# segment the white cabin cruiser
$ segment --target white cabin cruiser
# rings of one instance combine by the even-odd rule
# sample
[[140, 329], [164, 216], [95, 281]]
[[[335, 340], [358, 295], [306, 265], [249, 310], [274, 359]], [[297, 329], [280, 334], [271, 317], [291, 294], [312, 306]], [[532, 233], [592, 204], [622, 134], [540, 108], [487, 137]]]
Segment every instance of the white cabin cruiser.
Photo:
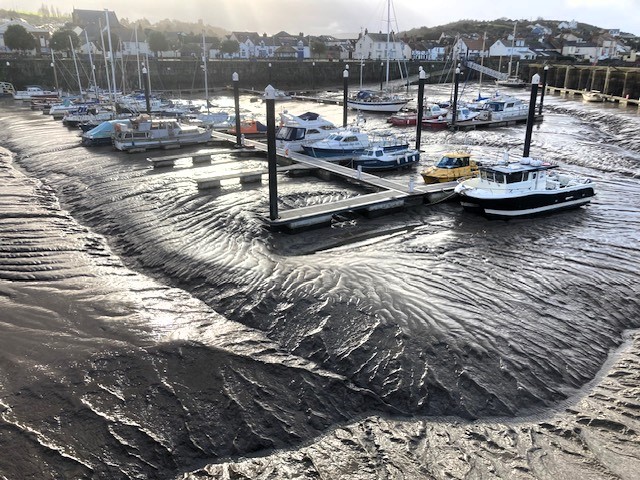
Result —
[[281, 119], [280, 126], [276, 133], [276, 147], [282, 149], [286, 152], [303, 152], [303, 142], [314, 142], [326, 138], [332, 133], [339, 131], [339, 127], [324, 118], [318, 114], [313, 112], [306, 112], [297, 116], [284, 111], [280, 115]]
[[456, 186], [455, 190], [464, 209], [481, 213], [488, 217], [507, 219], [511, 218], [526, 217], [579, 207], [588, 204], [595, 193], [591, 179], [556, 173], [557, 165], [530, 158], [523, 158], [519, 161], [510, 161], [506, 158], [498, 163], [479, 165], [479, 176], [463, 181]]

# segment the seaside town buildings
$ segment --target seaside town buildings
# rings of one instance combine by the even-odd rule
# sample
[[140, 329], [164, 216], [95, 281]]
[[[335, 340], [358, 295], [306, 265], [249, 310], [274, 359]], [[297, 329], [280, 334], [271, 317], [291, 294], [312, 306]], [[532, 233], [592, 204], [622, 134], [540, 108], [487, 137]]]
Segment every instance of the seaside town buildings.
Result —
[[[443, 32], [438, 40], [428, 40], [365, 30], [355, 38], [340, 39], [330, 35], [314, 36], [282, 32], [272, 35], [255, 32], [232, 32], [216, 42], [204, 42], [205, 55], [209, 58], [227, 59], [332, 60], [377, 60], [389, 58], [393, 60], [443, 60], [448, 58], [477, 60], [483, 57], [512, 57], [516, 60], [552, 60], [561, 58], [593, 63], [605, 60], [636, 62], [635, 45], [638, 37], [615, 30], [599, 31], [587, 38], [579, 31], [579, 23], [562, 21], [522, 25], [518, 33], [499, 38], [493, 38], [481, 32], [461, 34], [457, 32]], [[202, 43], [185, 42], [186, 34], [182, 32], [162, 32], [167, 41], [168, 49], [153, 52], [148, 37], [150, 31], [134, 30], [122, 25], [114, 12], [73, 9], [71, 27], [81, 40], [77, 52], [98, 54], [107, 49], [101, 36], [107, 25], [118, 41], [113, 48], [116, 57], [133, 55], [156, 56], [163, 58], [176, 58], [202, 55]], [[54, 31], [62, 29], [62, 25], [33, 26], [20, 19], [0, 19], [0, 56], [13, 54], [4, 42], [4, 34], [10, 25], [20, 25], [36, 39], [35, 49], [21, 53], [27, 55], [50, 55], [49, 41]]]

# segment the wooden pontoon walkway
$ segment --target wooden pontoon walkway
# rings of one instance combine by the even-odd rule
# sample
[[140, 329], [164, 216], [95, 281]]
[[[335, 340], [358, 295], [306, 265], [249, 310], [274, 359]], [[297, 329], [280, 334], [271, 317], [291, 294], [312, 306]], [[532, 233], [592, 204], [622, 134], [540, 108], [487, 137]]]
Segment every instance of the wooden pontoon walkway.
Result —
[[[430, 185], [416, 184], [413, 175], [407, 184], [387, 179], [302, 154], [292, 152], [285, 156], [285, 152], [278, 150], [277, 155], [282, 159], [318, 172], [321, 177], [335, 176], [373, 190], [375, 192], [338, 201], [299, 208], [280, 211], [277, 219], [270, 219], [266, 221], [270, 227], [292, 231], [329, 224], [334, 216], [342, 213], [358, 211], [370, 216], [379, 215], [383, 212], [426, 203], [428, 204], [440, 202], [452, 196], [456, 182], [452, 182]], [[258, 151], [267, 152], [267, 144], [245, 139], [245, 146], [249, 146]], [[235, 143], [237, 137], [219, 132], [213, 132], [214, 137]], [[216, 179], [223, 180], [228, 176], [199, 180], [216, 184]], [[245, 175], [265, 176], [266, 171], [244, 173]], [[243, 174], [235, 174], [238, 178]]]
[[[634, 105], [640, 107], [640, 99], [617, 96], [603, 93], [602, 94], [606, 102], [618, 103], [622, 105]], [[555, 87], [547, 86], [547, 91], [552, 94], [568, 95], [577, 96], [582, 96], [582, 94], [588, 90], [579, 90], [560, 87]]]

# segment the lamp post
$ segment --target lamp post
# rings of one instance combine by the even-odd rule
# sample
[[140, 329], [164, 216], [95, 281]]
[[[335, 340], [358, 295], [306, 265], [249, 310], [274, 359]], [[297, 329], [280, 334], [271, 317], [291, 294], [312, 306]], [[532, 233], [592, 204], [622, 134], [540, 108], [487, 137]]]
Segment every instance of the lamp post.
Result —
[[[54, 62], [51, 62], [50, 65], [51, 66], [53, 70], [54, 80], [55, 84], [56, 92], [60, 92], [57, 75], [57, 73]], [[95, 71], [95, 66], [94, 69]]]
[[457, 111], [457, 102], [459, 83], [459, 78], [461, 74], [461, 70], [459, 64], [455, 71], [454, 88], [453, 102], [452, 109], [452, 120], [451, 124], [453, 127], [456, 123]]
[[11, 65], [9, 61], [6, 61], [7, 73], [7, 77], [9, 81], [9, 83], [12, 83], [12, 77], [11, 73], [10, 66]]
[[269, 84], [272, 84], [272, 69], [271, 71], [272, 65], [270, 61], [268, 64], [268, 74]]
[[237, 72], [232, 73], [233, 90], [234, 94], [235, 118], [236, 140], [236, 147], [238, 148], [242, 147], [241, 134], [240, 108], [239, 105], [239, 76]]
[[348, 82], [349, 72], [346, 67], [343, 72], [343, 127], [347, 126], [347, 108], [348, 98]]
[[381, 62], [380, 65], [380, 91], [384, 90], [383, 89], [384, 70], [384, 62]]
[[275, 91], [274, 86], [268, 85], [265, 90], [266, 115], [267, 119], [267, 142], [268, 164], [269, 192], [270, 218], [272, 221], [278, 219], [277, 174], [276, 130], [275, 121]]
[[421, 139], [422, 123], [423, 115], [424, 91], [424, 87], [426, 79], [426, 73], [421, 65], [419, 68], [419, 74], [418, 97], [417, 101], [418, 103], [417, 119], [416, 130], [416, 150], [420, 150]]
[[543, 71], [542, 88], [540, 101], [538, 114], [540, 115], [542, 114], [543, 104], [546, 89], [547, 81], [547, 76], [549, 68], [549, 66], [545, 64]]
[[526, 126], [526, 130], [523, 154], [523, 157], [527, 158], [529, 155], [532, 132], [535, 114], [535, 106], [537, 95], [538, 85], [540, 81], [540, 74], [536, 74], [532, 76], [531, 85], [531, 93], [528, 116]]
[[315, 66], [316, 64], [314, 60], [312, 63], [312, 91], [315, 91]]
[[144, 84], [145, 93], [146, 111], [149, 116], [151, 113], [151, 108], [150, 104], [149, 91], [148, 72], [146, 67], [145, 64], [142, 64], [142, 72]]

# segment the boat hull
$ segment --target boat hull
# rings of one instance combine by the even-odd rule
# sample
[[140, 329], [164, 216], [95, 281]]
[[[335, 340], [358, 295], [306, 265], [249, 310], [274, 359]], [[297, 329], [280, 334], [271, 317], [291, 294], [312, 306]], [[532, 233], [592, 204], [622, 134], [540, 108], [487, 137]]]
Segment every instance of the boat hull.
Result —
[[116, 149], [123, 151], [134, 152], [144, 151], [150, 149], [163, 149], [180, 148], [180, 147], [207, 143], [211, 140], [211, 136], [210, 132], [192, 136], [185, 136], [181, 138], [169, 138], [147, 139], [136, 139], [132, 141], [120, 141], [115, 139], [113, 143]]
[[383, 171], [394, 170], [411, 167], [419, 162], [420, 158], [419, 152], [406, 152], [408, 153], [395, 155], [393, 161], [387, 160], [386, 161], [373, 158], [356, 158], [352, 160], [351, 167], [357, 169], [359, 168], [363, 171]]
[[464, 179], [475, 175], [478, 171], [478, 167], [462, 167], [458, 168], [447, 169], [441, 168], [432, 168], [420, 173], [426, 185], [427, 184], [444, 183]]
[[401, 110], [409, 101], [404, 100], [384, 101], [368, 101], [348, 100], [347, 105], [349, 108], [362, 111], [388, 113], [395, 113]]
[[462, 190], [458, 192], [461, 205], [465, 210], [477, 212], [491, 218], [500, 218], [504, 219], [530, 217], [558, 211], [576, 208], [588, 204], [595, 194], [593, 184], [586, 184], [571, 188], [521, 195], [506, 195], [502, 197], [485, 197], [476, 194], [477, 190]]
[[422, 122], [423, 127], [435, 130], [440, 130], [445, 129], [449, 126], [449, 122], [446, 120], [442, 120], [436, 119], [434, 120], [427, 120]]
[[604, 102], [605, 99], [601, 94], [597, 93], [584, 93], [583, 92], [582, 97], [584, 101], [597, 103], [600, 102]]
[[81, 140], [81, 146], [103, 146], [112, 145], [113, 141], [111, 136], [105, 137], [99, 137], [91, 138], [83, 136]]
[[[366, 150], [367, 146], [362, 146], [357, 148], [349, 149], [325, 148], [303, 145], [304, 154], [317, 158], [332, 158], [337, 159], [352, 158], [363, 153]], [[388, 152], [400, 151], [401, 150], [406, 150], [408, 146], [407, 144], [399, 144], [397, 145], [384, 146], [384, 150]]]

